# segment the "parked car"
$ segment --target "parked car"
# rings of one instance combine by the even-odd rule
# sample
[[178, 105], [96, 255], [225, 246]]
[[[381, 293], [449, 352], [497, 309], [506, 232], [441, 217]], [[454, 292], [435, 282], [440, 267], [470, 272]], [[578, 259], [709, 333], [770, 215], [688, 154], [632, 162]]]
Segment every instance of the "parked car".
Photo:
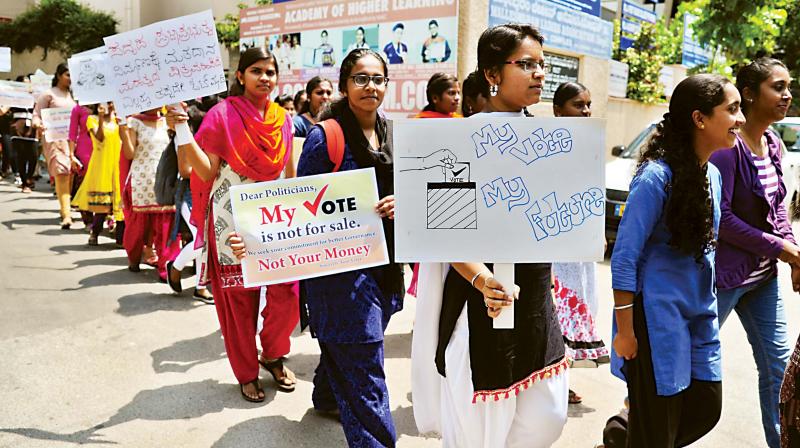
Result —
[[[621, 218], [624, 212], [630, 184], [637, 164], [640, 151], [644, 148], [655, 129], [656, 123], [652, 123], [639, 133], [628, 146], [615, 146], [612, 150], [612, 155], [616, 158], [606, 164], [606, 239], [610, 248], [613, 246]], [[800, 218], [800, 117], [788, 117], [773, 125], [773, 129], [779, 134], [787, 147], [782, 159], [783, 180], [787, 190], [785, 202], [788, 211], [793, 219]]]
[[650, 137], [655, 131], [656, 123], [652, 123], [642, 131], [627, 146], [621, 145], [612, 148], [612, 155], [616, 158], [607, 163], [605, 169], [606, 191], [606, 220], [605, 233], [609, 249], [613, 246], [621, 218], [624, 212], [629, 190], [629, 186], [634, 174], [640, 152], [648, 142]]

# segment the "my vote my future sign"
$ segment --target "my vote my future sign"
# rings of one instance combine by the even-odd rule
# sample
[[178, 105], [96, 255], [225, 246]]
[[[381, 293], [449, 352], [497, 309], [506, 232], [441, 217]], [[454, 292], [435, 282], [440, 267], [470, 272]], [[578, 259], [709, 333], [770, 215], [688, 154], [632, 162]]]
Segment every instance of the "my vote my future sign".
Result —
[[232, 208], [236, 230], [244, 238], [247, 254], [241, 262], [245, 287], [252, 287], [305, 279], [381, 265], [389, 262], [381, 219], [375, 210], [375, 205], [378, 201], [378, 192], [373, 169], [362, 169], [336, 173], [235, 186], [230, 189]]

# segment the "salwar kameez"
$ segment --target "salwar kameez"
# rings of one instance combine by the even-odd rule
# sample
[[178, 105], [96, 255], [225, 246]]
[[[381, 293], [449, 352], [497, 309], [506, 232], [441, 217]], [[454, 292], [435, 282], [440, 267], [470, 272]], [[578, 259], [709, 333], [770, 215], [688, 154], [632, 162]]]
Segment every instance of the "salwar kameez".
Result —
[[602, 362], [609, 362], [609, 351], [597, 332], [595, 324], [597, 309], [596, 281], [595, 276], [596, 267], [594, 262], [583, 262], [579, 263], [553, 263], [554, 287], [558, 316], [568, 355], [573, 361], [584, 360], [592, 360]]
[[126, 224], [123, 245], [127, 253], [130, 265], [139, 265], [144, 245], [154, 244], [158, 256], [157, 269], [160, 278], [166, 279], [166, 263], [175, 258], [180, 250], [179, 242], [168, 243], [172, 223], [174, 219], [175, 206], [157, 204], [155, 192], [155, 180], [158, 164], [163, 151], [167, 149], [170, 140], [165, 119], [159, 119], [153, 127], [148, 126], [138, 119], [130, 117], [129, 126], [137, 133], [137, 145], [125, 185], [124, 196], [129, 212], [125, 216]]
[[[403, 271], [400, 265], [392, 263], [388, 265], [304, 280], [302, 286], [305, 290], [312, 335], [317, 338], [322, 352], [314, 380], [313, 404], [316, 409], [323, 411], [339, 410], [343, 428], [349, 447], [395, 447], [396, 433], [391, 413], [384, 369], [384, 332], [391, 316], [402, 308], [404, 292]], [[325, 134], [319, 126], [314, 126], [308, 133], [298, 167], [298, 176], [329, 173], [335, 168], [329, 157]], [[350, 110], [346, 109], [343, 115], [337, 118], [345, 134], [346, 143], [340, 171], [369, 167], [372, 162], [366, 155], [367, 143]], [[391, 163], [375, 166], [380, 198], [392, 193]], [[393, 222], [384, 218], [383, 223], [391, 260], [393, 252]], [[386, 144], [392, 144], [383, 123], [379, 117], [377, 127], [380, 140]]]
[[274, 103], [268, 103], [265, 117], [246, 99], [234, 95], [216, 105], [207, 113], [195, 138], [199, 146], [207, 153], [217, 155], [221, 160], [216, 178], [209, 182], [204, 182], [193, 172], [191, 183], [192, 204], [191, 219], [197, 227], [195, 247], [203, 247], [198, 275], [202, 285], [210, 283], [228, 358], [235, 377], [240, 384], [246, 384], [259, 379], [259, 357], [256, 337], [261, 342], [261, 360], [273, 360], [286, 356], [290, 350], [290, 337], [299, 320], [298, 291], [297, 282], [293, 282], [253, 288], [245, 288], [240, 261], [233, 253], [227, 237], [235, 230], [229, 189], [233, 186], [277, 179], [291, 156], [292, 141], [290, 120], [284, 110]]

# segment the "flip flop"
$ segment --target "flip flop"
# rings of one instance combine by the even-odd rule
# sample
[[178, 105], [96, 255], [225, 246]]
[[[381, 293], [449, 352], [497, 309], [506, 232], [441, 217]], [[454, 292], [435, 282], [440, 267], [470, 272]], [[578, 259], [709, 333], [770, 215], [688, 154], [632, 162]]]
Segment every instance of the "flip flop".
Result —
[[[267, 362], [259, 358], [259, 364], [267, 370], [267, 372], [271, 374], [276, 383], [279, 390], [286, 392], [291, 392], [295, 390], [296, 385], [295, 383], [287, 384], [283, 381], [291, 381], [288, 375], [291, 371], [282, 364], [286, 358], [282, 357], [272, 361]], [[283, 378], [280, 380], [273, 370], [280, 369], [284, 374]]]
[[248, 383], [240, 384], [240, 392], [242, 396], [246, 401], [255, 403], [259, 403], [265, 401], [265, 396], [258, 398], [253, 398], [244, 393], [243, 387], [246, 385], [254, 384], [257, 394], [263, 394], [263, 388], [260, 386], [258, 378]]

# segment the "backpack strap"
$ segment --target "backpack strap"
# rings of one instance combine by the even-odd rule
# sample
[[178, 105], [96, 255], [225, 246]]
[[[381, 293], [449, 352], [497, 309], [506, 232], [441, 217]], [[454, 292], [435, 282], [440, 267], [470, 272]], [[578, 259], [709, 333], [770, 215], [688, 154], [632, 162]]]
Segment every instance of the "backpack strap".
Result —
[[332, 172], [336, 172], [340, 169], [344, 156], [345, 141], [342, 128], [336, 120], [331, 118], [318, 123], [322, 128], [325, 134], [327, 144], [329, 159], [334, 164], [334, 168]]

